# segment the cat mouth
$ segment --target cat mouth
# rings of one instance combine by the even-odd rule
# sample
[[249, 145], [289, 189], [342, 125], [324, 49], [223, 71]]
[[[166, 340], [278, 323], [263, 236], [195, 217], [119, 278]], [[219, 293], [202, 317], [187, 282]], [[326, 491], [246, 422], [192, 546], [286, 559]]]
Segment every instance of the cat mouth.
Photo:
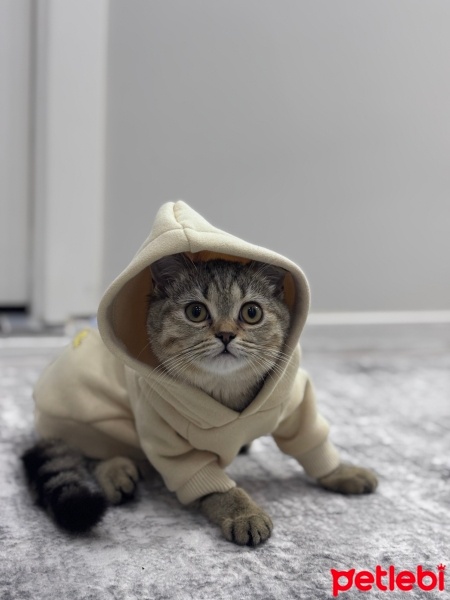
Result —
[[225, 347], [220, 353], [215, 356], [218, 357], [228, 357], [237, 358], [237, 356], [228, 349]]
[[211, 355], [209, 359], [203, 362], [203, 368], [207, 371], [222, 376], [228, 375], [240, 370], [244, 365], [242, 359], [228, 349], [224, 349], [213, 355]]
[[241, 354], [237, 348], [230, 348], [229, 346], [225, 346], [213, 357], [216, 358], [233, 359], [237, 360], [241, 358]]

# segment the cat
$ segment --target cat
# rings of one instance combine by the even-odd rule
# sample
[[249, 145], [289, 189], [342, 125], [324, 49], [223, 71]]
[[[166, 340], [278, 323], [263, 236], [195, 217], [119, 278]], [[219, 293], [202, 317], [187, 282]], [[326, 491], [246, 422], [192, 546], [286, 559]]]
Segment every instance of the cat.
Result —
[[[290, 313], [285, 301], [283, 284], [286, 272], [282, 268], [254, 261], [245, 263], [218, 259], [194, 263], [183, 254], [167, 256], [151, 265], [153, 289], [148, 298], [147, 326], [148, 342], [159, 363], [156, 381], [170, 378], [201, 390], [229, 409], [241, 413], [248, 408], [268, 379], [281, 373], [289, 357], [284, 350], [290, 322]], [[43, 440], [22, 456], [26, 472], [40, 504], [47, 508], [59, 525], [71, 531], [80, 532], [88, 530], [103, 517], [108, 503], [118, 504], [133, 497], [139, 476], [137, 465], [130, 458], [120, 457], [98, 462], [88, 460], [59, 440]], [[256, 546], [270, 537], [273, 527], [272, 519], [238, 486], [223, 492], [215, 492], [198, 499], [196, 503], [210, 521], [219, 525], [226, 539], [241, 545]], [[377, 484], [375, 475], [365, 469], [341, 464], [334, 472], [318, 480], [322, 487], [344, 493], [361, 493], [374, 491]]]
[[[152, 265], [152, 274], [155, 284], [149, 299], [147, 326], [153, 350], [160, 361], [161, 376], [180, 378], [212, 395], [216, 400], [235, 410], [241, 411], [248, 405], [259, 390], [268, 374], [282, 357], [281, 349], [288, 330], [290, 315], [283, 300], [282, 281], [286, 271], [272, 266], [254, 262], [250, 265], [220, 260], [195, 265], [181, 255], [162, 259]], [[59, 440], [42, 440], [22, 456], [25, 469], [40, 504], [47, 508], [59, 525], [73, 532], [88, 530], [104, 515], [108, 500], [112, 503], [119, 503], [132, 497], [138, 477], [137, 471], [129, 463], [128, 474], [116, 473], [115, 479], [123, 479], [116, 487], [109, 480], [114, 478], [110, 473], [104, 474], [104, 469], [111, 461], [96, 463], [84, 458], [81, 453]], [[205, 305], [208, 300], [217, 318], [213, 321]], [[243, 302], [244, 297], [258, 298], [259, 302]], [[262, 318], [264, 309], [264, 326], [254, 328]], [[221, 355], [216, 365], [212, 363], [219, 350]], [[176, 319], [180, 310], [188, 318]], [[236, 371], [232, 361], [238, 362], [240, 368]], [[226, 323], [227, 327], [221, 327], [219, 323]]]

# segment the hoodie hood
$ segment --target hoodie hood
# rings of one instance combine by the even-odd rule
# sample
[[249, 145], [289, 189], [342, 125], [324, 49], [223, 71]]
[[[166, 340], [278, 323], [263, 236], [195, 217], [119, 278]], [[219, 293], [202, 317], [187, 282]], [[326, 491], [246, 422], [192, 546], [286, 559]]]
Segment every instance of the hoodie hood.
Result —
[[291, 324], [284, 351], [290, 355], [294, 352], [307, 317], [310, 299], [309, 288], [305, 275], [297, 265], [288, 259], [270, 250], [251, 244], [213, 226], [183, 201], [165, 203], [158, 211], [151, 232], [129, 265], [113, 282], [106, 291], [100, 303], [97, 316], [100, 334], [108, 349], [132, 368], [140, 372], [156, 367], [158, 363], [151, 350], [147, 336], [146, 323], [148, 296], [152, 289], [151, 264], [163, 257], [184, 252], [194, 261], [205, 261], [219, 258], [244, 262], [255, 260], [281, 267], [287, 271], [284, 283], [285, 300], [291, 313]]

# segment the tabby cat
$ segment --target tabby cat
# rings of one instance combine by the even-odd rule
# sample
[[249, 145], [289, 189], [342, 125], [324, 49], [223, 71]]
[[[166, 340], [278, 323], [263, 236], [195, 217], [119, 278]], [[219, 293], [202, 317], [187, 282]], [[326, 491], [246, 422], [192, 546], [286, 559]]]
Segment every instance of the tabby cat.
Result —
[[[235, 411], [242, 412], [248, 407], [268, 378], [282, 370], [289, 357], [284, 351], [290, 323], [290, 314], [284, 299], [284, 281], [286, 272], [281, 268], [253, 261], [245, 263], [217, 259], [194, 263], [182, 254], [164, 258], [151, 265], [153, 289], [149, 297], [147, 322], [148, 342], [159, 363], [157, 368], [158, 378], [171, 378], [202, 390], [218, 402]], [[58, 440], [44, 440], [23, 455], [23, 460], [28, 477], [40, 503], [49, 510], [59, 525], [71, 531], [85, 531], [101, 519], [108, 503], [118, 504], [133, 496], [139, 475], [136, 464], [130, 459], [121, 457], [95, 462], [87, 459]], [[202, 512], [214, 523], [218, 524], [227, 539], [236, 543], [255, 546], [269, 538], [272, 530], [272, 520], [241, 488], [235, 487], [225, 492], [211, 493], [197, 501]], [[377, 484], [376, 477], [366, 469], [341, 464], [336, 470], [318, 481], [324, 488], [345, 493], [361, 493], [373, 491]]]
[[[283, 361], [282, 347], [289, 327], [289, 312], [283, 300], [283, 280], [285, 271], [276, 267], [256, 262], [244, 264], [222, 260], [194, 264], [181, 254], [159, 260], [151, 266], [154, 283], [153, 291], [150, 296], [147, 325], [152, 350], [160, 362], [160, 376], [177, 378], [202, 389], [218, 401], [236, 411], [242, 411], [253, 399], [271, 372], [278, 368]], [[133, 497], [139, 473], [131, 460], [122, 458], [98, 462], [85, 459], [80, 453], [59, 440], [43, 440], [24, 454], [22, 458], [29, 481], [36, 494], [38, 502], [47, 509], [59, 525], [70, 531], [79, 532], [88, 530], [103, 516], [108, 502], [116, 504]], [[270, 534], [271, 524], [269, 519], [266, 534]]]

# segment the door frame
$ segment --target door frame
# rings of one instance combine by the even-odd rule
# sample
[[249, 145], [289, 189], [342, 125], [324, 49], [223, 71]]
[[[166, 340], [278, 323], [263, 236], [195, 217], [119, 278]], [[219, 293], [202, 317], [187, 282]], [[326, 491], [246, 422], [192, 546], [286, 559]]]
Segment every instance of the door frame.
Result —
[[72, 317], [95, 314], [101, 293], [103, 261], [104, 227], [108, 24], [109, 0], [37, 0], [33, 5], [33, 29], [34, 65], [33, 106], [34, 140], [32, 152], [32, 172], [33, 270], [31, 286], [31, 311], [33, 319], [46, 324], [61, 323]]
[[0, 192], [0, 308], [15, 308], [28, 306], [30, 299], [29, 275], [31, 270], [29, 262], [30, 250], [30, 171], [29, 149], [30, 145], [30, 85], [31, 75], [30, 56], [31, 6], [27, 0], [3, 0], [0, 5]]

